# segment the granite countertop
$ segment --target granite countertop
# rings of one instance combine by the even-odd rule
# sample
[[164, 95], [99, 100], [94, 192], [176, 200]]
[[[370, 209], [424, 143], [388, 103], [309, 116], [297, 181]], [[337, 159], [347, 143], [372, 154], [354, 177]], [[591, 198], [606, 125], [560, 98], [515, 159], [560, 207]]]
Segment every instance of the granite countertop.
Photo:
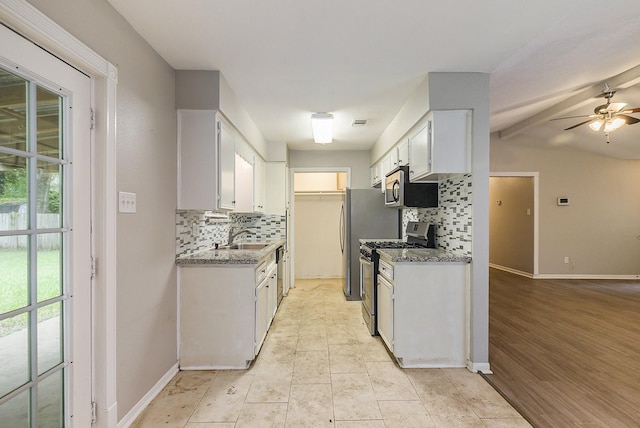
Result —
[[382, 258], [395, 263], [411, 262], [414, 263], [470, 263], [472, 258], [468, 256], [457, 255], [441, 249], [417, 248], [412, 248], [408, 249], [376, 249]]
[[217, 249], [212, 248], [199, 251], [195, 253], [178, 257], [176, 259], [176, 264], [180, 266], [207, 265], [252, 265], [257, 264], [273, 252], [279, 247], [285, 244], [284, 240], [271, 242], [264, 248], [259, 250]]

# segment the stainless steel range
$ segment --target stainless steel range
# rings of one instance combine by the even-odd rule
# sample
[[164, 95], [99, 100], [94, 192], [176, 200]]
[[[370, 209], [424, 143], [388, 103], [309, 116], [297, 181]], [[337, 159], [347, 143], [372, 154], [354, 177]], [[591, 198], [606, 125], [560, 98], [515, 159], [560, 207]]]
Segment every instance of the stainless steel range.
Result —
[[435, 248], [435, 226], [431, 224], [420, 222], [409, 222], [406, 230], [407, 236], [407, 240], [378, 240], [362, 241], [360, 247], [360, 285], [363, 305], [362, 306], [363, 317], [372, 335], [377, 335], [377, 321], [376, 316], [377, 298], [376, 294], [379, 259], [378, 249], [426, 248]]

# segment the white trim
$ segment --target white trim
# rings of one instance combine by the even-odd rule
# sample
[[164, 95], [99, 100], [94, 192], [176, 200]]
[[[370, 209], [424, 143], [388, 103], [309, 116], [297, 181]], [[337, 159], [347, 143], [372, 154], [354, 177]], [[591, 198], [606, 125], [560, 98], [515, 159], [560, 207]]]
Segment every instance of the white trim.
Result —
[[539, 274], [534, 276], [534, 279], [567, 279], [590, 280], [636, 280], [640, 279], [640, 275], [621, 275], [599, 274]]
[[484, 374], [493, 374], [493, 373], [490, 369], [490, 364], [488, 363], [474, 363], [470, 361], [467, 364], [467, 369], [472, 372], [476, 373], [480, 372]]
[[508, 272], [514, 274], [534, 279], [534, 275], [531, 273], [522, 271], [499, 265], [491, 263], [489, 263], [489, 267]]
[[640, 279], [640, 274], [632, 275], [593, 274], [541, 274], [533, 275], [530, 273], [517, 270], [511, 268], [490, 263], [489, 266], [496, 269], [533, 279], [566, 279], [589, 280], [636, 280]]
[[534, 181], [534, 230], [533, 247], [534, 245], [533, 254], [533, 276], [537, 275], [539, 272], [539, 226], [540, 219], [539, 210], [539, 172], [490, 172], [490, 177], [532, 177]]
[[125, 416], [121, 419], [117, 425], [118, 428], [127, 428], [132, 425], [136, 419], [146, 408], [151, 402], [169, 383], [179, 371], [179, 365], [177, 363], [168, 370], [160, 379]]
[[80, 70], [90, 74], [98, 74], [103, 77], [109, 76], [109, 64], [106, 60], [30, 4], [24, 0], [3, 0], [0, 4], [0, 10], [3, 23], [30, 39], [35, 43], [50, 51]]
[[95, 364], [95, 398], [98, 404], [98, 418], [97, 425], [101, 427], [115, 427], [117, 418], [116, 361], [116, 205], [115, 197], [116, 191], [116, 108], [117, 68], [72, 35], [25, 0], [1, 0], [0, 5], [0, 15], [3, 23], [14, 30], [91, 77], [94, 90], [92, 105], [96, 114], [95, 146], [102, 151], [103, 156], [96, 157], [103, 163], [94, 165], [93, 175], [100, 172], [104, 178], [99, 187], [91, 190], [96, 196], [96, 203], [100, 204], [104, 211], [103, 222], [95, 224], [94, 236], [101, 241], [96, 243], [100, 269], [96, 278], [94, 316], [94, 339], [96, 343], [93, 359]]

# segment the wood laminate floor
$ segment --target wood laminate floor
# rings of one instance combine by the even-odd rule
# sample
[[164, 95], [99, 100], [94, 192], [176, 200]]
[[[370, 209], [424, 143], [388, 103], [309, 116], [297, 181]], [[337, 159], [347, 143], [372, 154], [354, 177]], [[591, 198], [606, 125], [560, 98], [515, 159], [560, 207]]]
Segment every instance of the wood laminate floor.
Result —
[[490, 277], [490, 363], [493, 374], [486, 377], [535, 427], [640, 427], [640, 281], [582, 280], [533, 280], [491, 268]]

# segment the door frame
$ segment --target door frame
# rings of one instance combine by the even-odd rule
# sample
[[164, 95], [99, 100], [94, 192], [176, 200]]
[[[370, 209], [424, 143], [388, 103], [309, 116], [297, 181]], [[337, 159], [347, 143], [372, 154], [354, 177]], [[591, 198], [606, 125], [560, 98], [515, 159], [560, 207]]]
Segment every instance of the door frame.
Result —
[[351, 188], [351, 167], [289, 167], [289, 187], [287, 190], [290, 203], [290, 221], [287, 222], [287, 227], [289, 230], [287, 232], [288, 240], [287, 245], [289, 249], [289, 259], [290, 261], [288, 265], [289, 272], [288, 276], [290, 280], [289, 288], [295, 288], [295, 237], [294, 233], [295, 215], [295, 173], [338, 173], [342, 172], [347, 174], [347, 188]]
[[116, 366], [116, 217], [117, 211], [116, 194], [116, 94], [118, 75], [117, 68], [72, 35], [25, 0], [3, 0], [0, 4], [0, 14], [2, 23], [89, 76], [92, 82], [92, 106], [95, 116], [95, 126], [91, 136], [94, 149], [92, 155], [92, 215], [94, 251], [98, 264], [92, 290], [93, 302], [92, 338], [93, 396], [97, 404], [96, 413], [98, 427], [117, 427]]
[[520, 271], [505, 269], [504, 267], [494, 266], [489, 262], [490, 267], [495, 267], [499, 269], [506, 270], [513, 273], [533, 278], [538, 277], [539, 273], [539, 172], [490, 172], [490, 177], [529, 177], [533, 178], [533, 197], [534, 199], [533, 204], [534, 226], [533, 249], [533, 273], [531, 276]]

